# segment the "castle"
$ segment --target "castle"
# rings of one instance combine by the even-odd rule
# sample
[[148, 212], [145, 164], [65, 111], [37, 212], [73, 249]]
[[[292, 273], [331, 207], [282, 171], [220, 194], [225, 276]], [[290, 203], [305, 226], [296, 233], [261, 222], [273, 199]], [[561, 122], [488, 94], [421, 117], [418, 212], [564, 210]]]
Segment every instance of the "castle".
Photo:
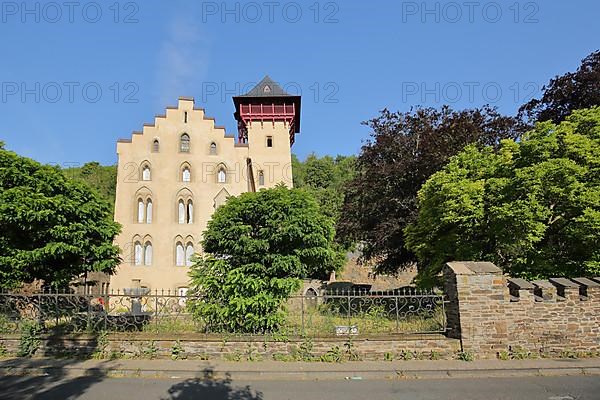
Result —
[[238, 128], [238, 136], [227, 136], [224, 127], [216, 126], [214, 119], [206, 116], [204, 108], [196, 108], [193, 98], [180, 98], [177, 107], [168, 107], [165, 114], [156, 116], [153, 124], [144, 124], [142, 132], [133, 132], [131, 139], [122, 139], [117, 142], [118, 166], [115, 208], [115, 220], [123, 226], [115, 242], [122, 250], [122, 260], [110, 282], [111, 289], [125, 292], [133, 290], [169, 290], [182, 295], [187, 292], [192, 255], [203, 252], [199, 243], [213, 212], [230, 197], [271, 187], [281, 183], [292, 188], [291, 147], [300, 128], [301, 97], [284, 93], [284, 90], [267, 76], [247, 94], [233, 97]]

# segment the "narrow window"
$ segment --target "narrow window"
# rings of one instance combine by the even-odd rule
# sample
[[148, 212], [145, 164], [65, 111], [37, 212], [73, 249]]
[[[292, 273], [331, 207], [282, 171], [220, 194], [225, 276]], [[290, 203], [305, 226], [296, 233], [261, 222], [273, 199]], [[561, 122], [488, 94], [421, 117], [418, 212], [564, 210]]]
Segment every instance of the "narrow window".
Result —
[[193, 222], [193, 204], [191, 200], [189, 200], [187, 204], [187, 222], [188, 224], [192, 224]]
[[188, 243], [185, 250], [185, 260], [186, 258], [185, 265], [187, 266], [191, 266], [192, 264], [192, 258], [194, 254], [194, 248], [192, 244], [193, 243]]
[[152, 148], [152, 152], [156, 153], [159, 152], [159, 140], [157, 139], [156, 138], [153, 142]]
[[258, 172], [260, 173], [259, 174], [258, 178], [259, 184], [260, 186], [264, 186], [265, 184], [264, 172], [262, 170]]
[[210, 146], [210, 155], [216, 155], [217, 153], [217, 147], [216, 143], [212, 142]]
[[151, 224], [152, 223], [153, 205], [152, 200], [149, 199], [147, 202], [146, 207], [146, 222], [147, 224]]
[[176, 266], [183, 266], [185, 262], [185, 251], [183, 246], [181, 242], [177, 242], [176, 247]]
[[148, 266], [152, 265], [152, 261], [153, 251], [152, 245], [150, 242], [146, 242], [144, 248], [144, 265]]
[[189, 167], [188, 168], [187, 166], [183, 168], [182, 173], [182, 181], [185, 182], [190, 182], [191, 180], [191, 173]]
[[184, 123], [187, 123], [188, 121], [188, 112], [186, 112], [188, 111], [184, 112]]
[[267, 136], [266, 143], [267, 147], [273, 147], [273, 137], [271, 136]]
[[140, 199], [138, 199], [138, 217], [137, 222], [139, 223], [143, 223], [144, 221], [144, 210], [145, 206], [143, 201], [140, 197]]
[[218, 183], [226, 183], [226, 173], [225, 169], [221, 167], [218, 172]]
[[145, 181], [150, 181], [151, 179], [151, 171], [149, 166], [148, 165], [144, 165], [142, 172], [142, 180]]
[[135, 242], [134, 247], [134, 265], [140, 265], [142, 264], [143, 252], [142, 246], [140, 242]]
[[190, 138], [188, 134], [185, 133], [181, 135], [180, 142], [180, 152], [186, 152], [186, 153], [190, 151]]
[[185, 222], [185, 205], [183, 200], [179, 200], [178, 205], [178, 220], [179, 224], [184, 224]]

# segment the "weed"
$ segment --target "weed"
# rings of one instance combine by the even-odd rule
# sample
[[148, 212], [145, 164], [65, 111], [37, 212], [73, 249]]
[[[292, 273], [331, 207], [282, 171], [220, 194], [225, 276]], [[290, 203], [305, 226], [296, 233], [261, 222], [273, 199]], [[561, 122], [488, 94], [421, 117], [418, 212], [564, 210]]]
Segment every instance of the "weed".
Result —
[[108, 337], [108, 333], [105, 331], [101, 331], [98, 336], [96, 346], [96, 350], [90, 355], [94, 359], [101, 359], [105, 358], [107, 349], [109, 344]]
[[178, 339], [173, 345], [171, 349], [171, 359], [174, 360], [179, 360], [186, 359], [187, 357], [184, 349], [181, 345], [180, 341]]
[[504, 350], [499, 352], [498, 351], [497, 357], [498, 359], [503, 360], [505, 361], [510, 359], [510, 354], [508, 351]]
[[472, 352], [466, 351], [461, 351], [457, 353], [457, 359], [463, 361], [470, 362], [474, 360], [474, 355]]
[[309, 338], [304, 338], [303, 342], [299, 346], [297, 349], [292, 350], [292, 355], [296, 360], [301, 361], [314, 361], [314, 355], [312, 354], [313, 348], [313, 341]]
[[250, 344], [248, 344], [248, 348], [246, 352], [246, 360], [252, 362], [256, 361], [260, 361], [262, 360], [262, 356], [258, 353], [256, 348], [255, 348]]
[[431, 350], [429, 354], [429, 359], [432, 360], [440, 360], [442, 358], [441, 355], [441, 354], [434, 350]]
[[343, 361], [343, 357], [342, 352], [339, 346], [335, 346], [329, 350], [324, 354], [320, 357], [320, 361], [325, 362], [331, 362], [340, 363]]
[[344, 345], [345, 349], [346, 348], [345, 352], [346, 356], [349, 361], [360, 361], [361, 357], [360, 356], [354, 349], [354, 345], [350, 336]]
[[8, 352], [5, 346], [4, 347], [4, 343], [0, 341], [0, 358], [3, 358], [7, 356], [8, 354]]
[[400, 359], [405, 360], [405, 361], [412, 360], [414, 357], [414, 353], [410, 351], [403, 351], [405, 350], [401, 351], [399, 355]]
[[41, 327], [37, 322], [31, 321], [25, 321], [22, 325], [21, 335], [17, 353], [17, 357], [32, 357], [40, 347], [41, 343], [40, 335]]
[[384, 355], [384, 360], [387, 361], [392, 361], [394, 360], [394, 356], [393, 353], [389, 352], [385, 352]]
[[157, 356], [158, 352], [158, 348], [157, 348], [154, 340], [150, 342], [149, 346], [143, 349], [142, 348], [141, 354], [142, 354], [144, 358], [155, 359]]
[[281, 353], [274, 353], [272, 357], [274, 361], [279, 361], [288, 362], [295, 361], [293, 356], [289, 354]]
[[225, 354], [224, 357], [225, 360], [228, 361], [238, 362], [242, 360], [242, 354], [236, 351], [237, 352]]
[[562, 350], [560, 354], [560, 358], [578, 359], [578, 354], [574, 351], [568, 350]]

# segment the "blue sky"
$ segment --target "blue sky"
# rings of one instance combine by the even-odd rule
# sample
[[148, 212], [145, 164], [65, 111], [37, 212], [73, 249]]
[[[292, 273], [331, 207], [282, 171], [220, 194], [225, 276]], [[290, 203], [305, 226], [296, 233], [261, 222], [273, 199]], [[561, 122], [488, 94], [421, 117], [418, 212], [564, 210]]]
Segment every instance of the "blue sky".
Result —
[[357, 153], [370, 131], [359, 123], [377, 115], [382, 108], [406, 111], [415, 105], [440, 106], [446, 102], [456, 108], [477, 107], [487, 103], [498, 106], [503, 113], [512, 114], [553, 76], [577, 69], [581, 59], [600, 47], [599, 1], [483, 1], [463, 2], [381, 1], [266, 1], [250, 2], [154, 1], [118, 1], [76, 2], [2, 2], [0, 54], [0, 138], [11, 150], [47, 163], [75, 165], [94, 160], [108, 165], [116, 162], [116, 139], [127, 137], [182, 96], [190, 96], [232, 134], [236, 131], [231, 96], [249, 88], [267, 74], [290, 91], [303, 95], [302, 130], [292, 150], [302, 158], [313, 151], [320, 155]]

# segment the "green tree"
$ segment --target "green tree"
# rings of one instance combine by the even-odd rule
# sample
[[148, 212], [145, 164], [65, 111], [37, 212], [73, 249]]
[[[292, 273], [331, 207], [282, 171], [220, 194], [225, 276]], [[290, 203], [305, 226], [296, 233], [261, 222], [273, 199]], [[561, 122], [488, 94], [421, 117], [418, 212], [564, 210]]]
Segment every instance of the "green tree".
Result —
[[116, 194], [117, 166], [103, 166], [96, 162], [89, 162], [80, 167], [68, 168], [64, 170], [65, 175], [70, 178], [84, 182], [90, 187], [94, 189], [109, 202], [111, 208], [114, 208]]
[[550, 121], [558, 123], [564, 120], [573, 110], [589, 108], [600, 105], [600, 51], [595, 51], [582, 60], [580, 67], [574, 72], [570, 72], [552, 79], [543, 89], [541, 98], [532, 100], [522, 106], [519, 110], [520, 117], [532, 122], [541, 121]]
[[113, 245], [113, 239], [121, 228], [112, 220], [111, 206], [85, 185], [68, 179], [58, 167], [45, 166], [0, 147], [0, 287], [11, 288], [39, 279], [47, 284], [62, 285], [89, 271], [112, 272], [119, 262], [118, 247]]
[[339, 155], [334, 158], [330, 156], [319, 157], [312, 152], [302, 163], [295, 155], [292, 157], [294, 181], [294, 187], [299, 188], [303, 188], [310, 192], [315, 198], [326, 215], [338, 220], [344, 197], [344, 193], [343, 189], [345, 185], [354, 175], [354, 170], [355, 156], [345, 156]]
[[338, 236], [347, 242], [363, 242], [363, 260], [374, 262], [379, 273], [394, 273], [416, 263], [415, 253], [406, 248], [403, 231], [409, 223], [413, 222], [417, 214], [417, 192], [429, 177], [444, 166], [451, 156], [458, 154], [468, 144], [497, 146], [501, 139], [519, 137], [523, 130], [522, 124], [515, 118], [503, 116], [491, 107], [457, 111], [446, 106], [441, 109], [421, 108], [406, 113], [383, 110], [380, 116], [366, 123], [373, 131], [371, 140], [364, 145], [356, 163], [357, 171], [353, 179], [347, 183], [338, 226]]
[[420, 277], [423, 282], [430, 282], [438, 273], [445, 262], [453, 260], [485, 260], [494, 262], [510, 275], [531, 278], [545, 278], [553, 276], [597, 276], [600, 272], [600, 107], [575, 112], [559, 125], [548, 122], [539, 123], [518, 142], [506, 139], [497, 153], [489, 147], [481, 149], [471, 146], [452, 159], [445, 168], [431, 177], [419, 192], [419, 212], [417, 220], [406, 229], [406, 239], [409, 248], [417, 254], [420, 264]]
[[287, 189], [283, 185], [273, 189], [263, 190], [256, 193], [246, 193], [230, 199], [214, 213], [203, 236], [202, 244], [205, 254], [198, 257], [190, 273], [193, 290], [203, 296], [202, 301], [192, 303], [191, 308], [197, 317], [207, 322], [210, 329], [237, 332], [263, 332], [276, 330], [284, 320], [283, 302], [299, 287], [299, 278], [325, 278], [330, 271], [339, 269], [344, 258], [333, 242], [335, 233], [333, 220], [322, 214], [317, 203], [308, 192], [300, 189]]

